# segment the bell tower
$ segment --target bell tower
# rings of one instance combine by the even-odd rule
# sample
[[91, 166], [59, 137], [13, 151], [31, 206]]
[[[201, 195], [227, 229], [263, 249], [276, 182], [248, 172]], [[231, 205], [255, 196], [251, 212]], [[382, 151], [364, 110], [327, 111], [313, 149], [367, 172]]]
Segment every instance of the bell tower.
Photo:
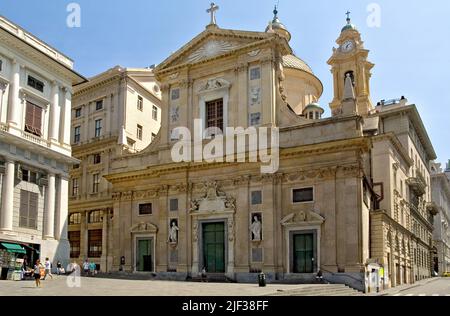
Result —
[[[351, 22], [350, 16], [350, 12], [347, 12], [347, 23], [343, 28], [339, 37], [336, 41], [338, 48], [333, 48], [333, 55], [327, 62], [331, 67], [331, 71], [333, 75], [334, 95], [333, 101], [330, 104], [331, 111], [333, 116], [357, 114], [363, 116], [367, 116], [370, 111], [374, 109], [370, 97], [370, 84], [371, 70], [375, 65], [368, 61], [369, 50], [365, 49], [359, 32]], [[354, 107], [347, 105], [344, 108], [344, 101], [348, 101], [348, 94], [349, 86], [346, 90], [346, 80], [348, 85], [348, 79], [350, 79], [354, 92]]]

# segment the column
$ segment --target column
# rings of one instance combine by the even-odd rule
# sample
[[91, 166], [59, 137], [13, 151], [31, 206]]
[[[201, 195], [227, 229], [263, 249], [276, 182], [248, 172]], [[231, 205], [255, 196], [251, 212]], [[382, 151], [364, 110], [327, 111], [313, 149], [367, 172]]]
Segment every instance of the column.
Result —
[[7, 117], [7, 124], [11, 127], [19, 128], [19, 120], [18, 116], [20, 103], [19, 97], [20, 81], [20, 65], [17, 61], [13, 61], [12, 66], [10, 86], [9, 95], [9, 103]]
[[105, 209], [104, 211], [103, 209], [102, 220], [102, 251], [100, 267], [102, 272], [107, 272], [107, 266], [108, 246], [108, 227], [109, 209]]
[[60, 137], [59, 142], [64, 145], [64, 146], [69, 148], [71, 143], [70, 139], [71, 133], [71, 99], [72, 95], [70, 89], [71, 88], [64, 88], [65, 92], [65, 94], [62, 113], [60, 120], [60, 134], [59, 132]]
[[5, 173], [3, 181], [2, 190], [2, 202], [0, 227], [0, 231], [12, 231], [13, 225], [13, 209], [14, 187], [14, 181], [15, 165], [13, 161], [5, 161]]
[[80, 242], [80, 258], [84, 261], [87, 257], [88, 259], [88, 223], [87, 225], [88, 219], [88, 212], [81, 212]]
[[108, 137], [111, 135], [111, 113], [112, 103], [112, 99], [110, 95], [107, 95], [105, 98], [105, 119], [104, 134], [107, 138]]
[[56, 212], [55, 230], [54, 228], [55, 234], [55, 239], [60, 240], [67, 240], [67, 230], [68, 208], [68, 200], [69, 184], [69, 180], [65, 178], [59, 178], [57, 182], [58, 192], [56, 199]]
[[59, 137], [58, 133], [59, 127], [59, 118], [60, 114], [59, 101], [59, 86], [55, 81], [52, 86], [51, 97], [50, 113], [49, 130], [49, 140], [54, 142], [59, 143]]
[[3, 100], [5, 92], [7, 85], [7, 84], [0, 82], [0, 123], [2, 123], [1, 119], [1, 115], [3, 107]]
[[48, 174], [48, 185], [46, 195], [46, 205], [44, 221], [44, 239], [54, 239], [54, 229], [55, 207], [55, 201], [56, 203], [55, 194], [55, 174]]

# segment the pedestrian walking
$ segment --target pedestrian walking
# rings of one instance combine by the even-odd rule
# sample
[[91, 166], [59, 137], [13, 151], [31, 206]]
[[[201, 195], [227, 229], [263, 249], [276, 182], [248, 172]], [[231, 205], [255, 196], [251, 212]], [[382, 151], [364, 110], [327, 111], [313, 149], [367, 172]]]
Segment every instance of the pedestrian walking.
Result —
[[86, 259], [84, 263], [83, 262], [83, 267], [84, 275], [87, 276], [89, 275], [89, 271], [90, 265], [88, 260]]
[[94, 262], [90, 262], [89, 267], [90, 273], [92, 277], [95, 276], [96, 268], [96, 264]]
[[45, 274], [43, 280], [45, 280], [48, 274], [53, 280], [53, 276], [51, 272], [52, 267], [52, 263], [50, 262], [49, 258], [46, 258], [46, 260], [44, 264], [45, 270]]
[[41, 287], [41, 281], [40, 283], [41, 276], [40, 272], [41, 264], [39, 258], [36, 262], [36, 263], [33, 270], [35, 282], [36, 283], [36, 287]]

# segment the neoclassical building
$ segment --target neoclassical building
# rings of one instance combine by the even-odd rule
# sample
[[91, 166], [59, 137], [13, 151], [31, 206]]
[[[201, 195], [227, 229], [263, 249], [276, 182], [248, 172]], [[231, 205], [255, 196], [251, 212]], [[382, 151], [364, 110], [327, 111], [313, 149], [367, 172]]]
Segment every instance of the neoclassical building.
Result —
[[111, 160], [124, 154], [136, 153], [148, 146], [159, 132], [161, 119], [161, 92], [153, 74], [153, 68], [126, 68], [117, 66], [91, 78], [89, 82], [75, 86], [71, 112], [72, 118], [71, 124], [73, 156], [81, 161], [70, 169], [68, 235], [71, 246], [70, 258], [80, 263], [87, 259], [97, 264], [97, 269], [103, 272], [108, 272], [108, 249], [114, 247], [110, 232], [113, 203], [111, 198], [112, 186], [102, 176], [111, 172]]
[[432, 165], [432, 199], [439, 209], [439, 213], [434, 220], [434, 229], [433, 238], [435, 250], [433, 264], [433, 269], [441, 276], [445, 273], [450, 271], [450, 161], [449, 161], [444, 171], [441, 167], [441, 164], [436, 164]]
[[[323, 91], [321, 82], [306, 63], [292, 52], [290, 31], [281, 22], [275, 9], [273, 20], [264, 32], [221, 29], [215, 21], [215, 8], [211, 7], [211, 22], [205, 30], [157, 66], [154, 73], [162, 88], [162, 114], [161, 129], [154, 142], [140, 153], [117, 157], [111, 163], [111, 173], [104, 177], [113, 185], [113, 200], [111, 270], [154, 274], [161, 278], [185, 279], [197, 276], [204, 268], [211, 277], [224, 277], [241, 282], [254, 281], [262, 270], [270, 281], [285, 280], [309, 281], [320, 269], [328, 281], [344, 283], [363, 291], [383, 286], [387, 287], [414, 281], [413, 275], [431, 275], [415, 267], [411, 250], [420, 247], [429, 257], [431, 246], [415, 235], [409, 225], [415, 217], [429, 234], [427, 221], [429, 194], [429, 161], [436, 157], [415, 105], [406, 105], [406, 99], [390, 104], [386, 102], [374, 107], [370, 95], [371, 63], [358, 31], [348, 18], [329, 60], [334, 80], [334, 98], [330, 104], [332, 117], [323, 117], [324, 110], [318, 103]], [[214, 164], [205, 160], [174, 162], [172, 149], [182, 138], [185, 144], [208, 146], [212, 140], [220, 139], [220, 132], [204, 132], [211, 127], [225, 131], [226, 127], [259, 128], [277, 128], [279, 133], [279, 165], [273, 173], [261, 173], [261, 167], [268, 161], [242, 162], [216, 159]], [[200, 139], [186, 140], [179, 134], [179, 126], [195, 132], [197, 118], [201, 120]], [[411, 215], [411, 197], [418, 197], [417, 212]], [[414, 195], [416, 186], [425, 190]], [[402, 200], [397, 202], [397, 191]]]
[[[87, 81], [73, 70], [73, 61], [25, 30], [0, 16], [0, 198], [1, 202], [0, 233], [0, 250], [21, 256], [28, 255], [28, 266], [37, 259], [49, 257], [53, 261], [59, 260], [65, 264], [69, 262], [69, 246], [67, 235], [69, 168], [79, 161], [71, 157], [70, 127], [72, 86]], [[2, 267], [9, 266], [5, 255], [2, 259]]]

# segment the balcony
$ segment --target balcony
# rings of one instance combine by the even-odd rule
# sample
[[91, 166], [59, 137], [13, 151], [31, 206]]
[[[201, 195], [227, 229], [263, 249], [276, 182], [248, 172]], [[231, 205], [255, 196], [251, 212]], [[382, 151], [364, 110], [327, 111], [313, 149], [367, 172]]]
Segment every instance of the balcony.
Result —
[[50, 147], [50, 142], [47, 140], [41, 137], [37, 136], [34, 135], [24, 131], [22, 131], [22, 138], [27, 140], [28, 141], [35, 143], [44, 147]]
[[416, 168], [415, 175], [415, 176], [409, 178], [406, 182], [414, 193], [418, 196], [423, 196], [426, 192], [427, 185], [426, 181], [421, 172], [417, 169]]

